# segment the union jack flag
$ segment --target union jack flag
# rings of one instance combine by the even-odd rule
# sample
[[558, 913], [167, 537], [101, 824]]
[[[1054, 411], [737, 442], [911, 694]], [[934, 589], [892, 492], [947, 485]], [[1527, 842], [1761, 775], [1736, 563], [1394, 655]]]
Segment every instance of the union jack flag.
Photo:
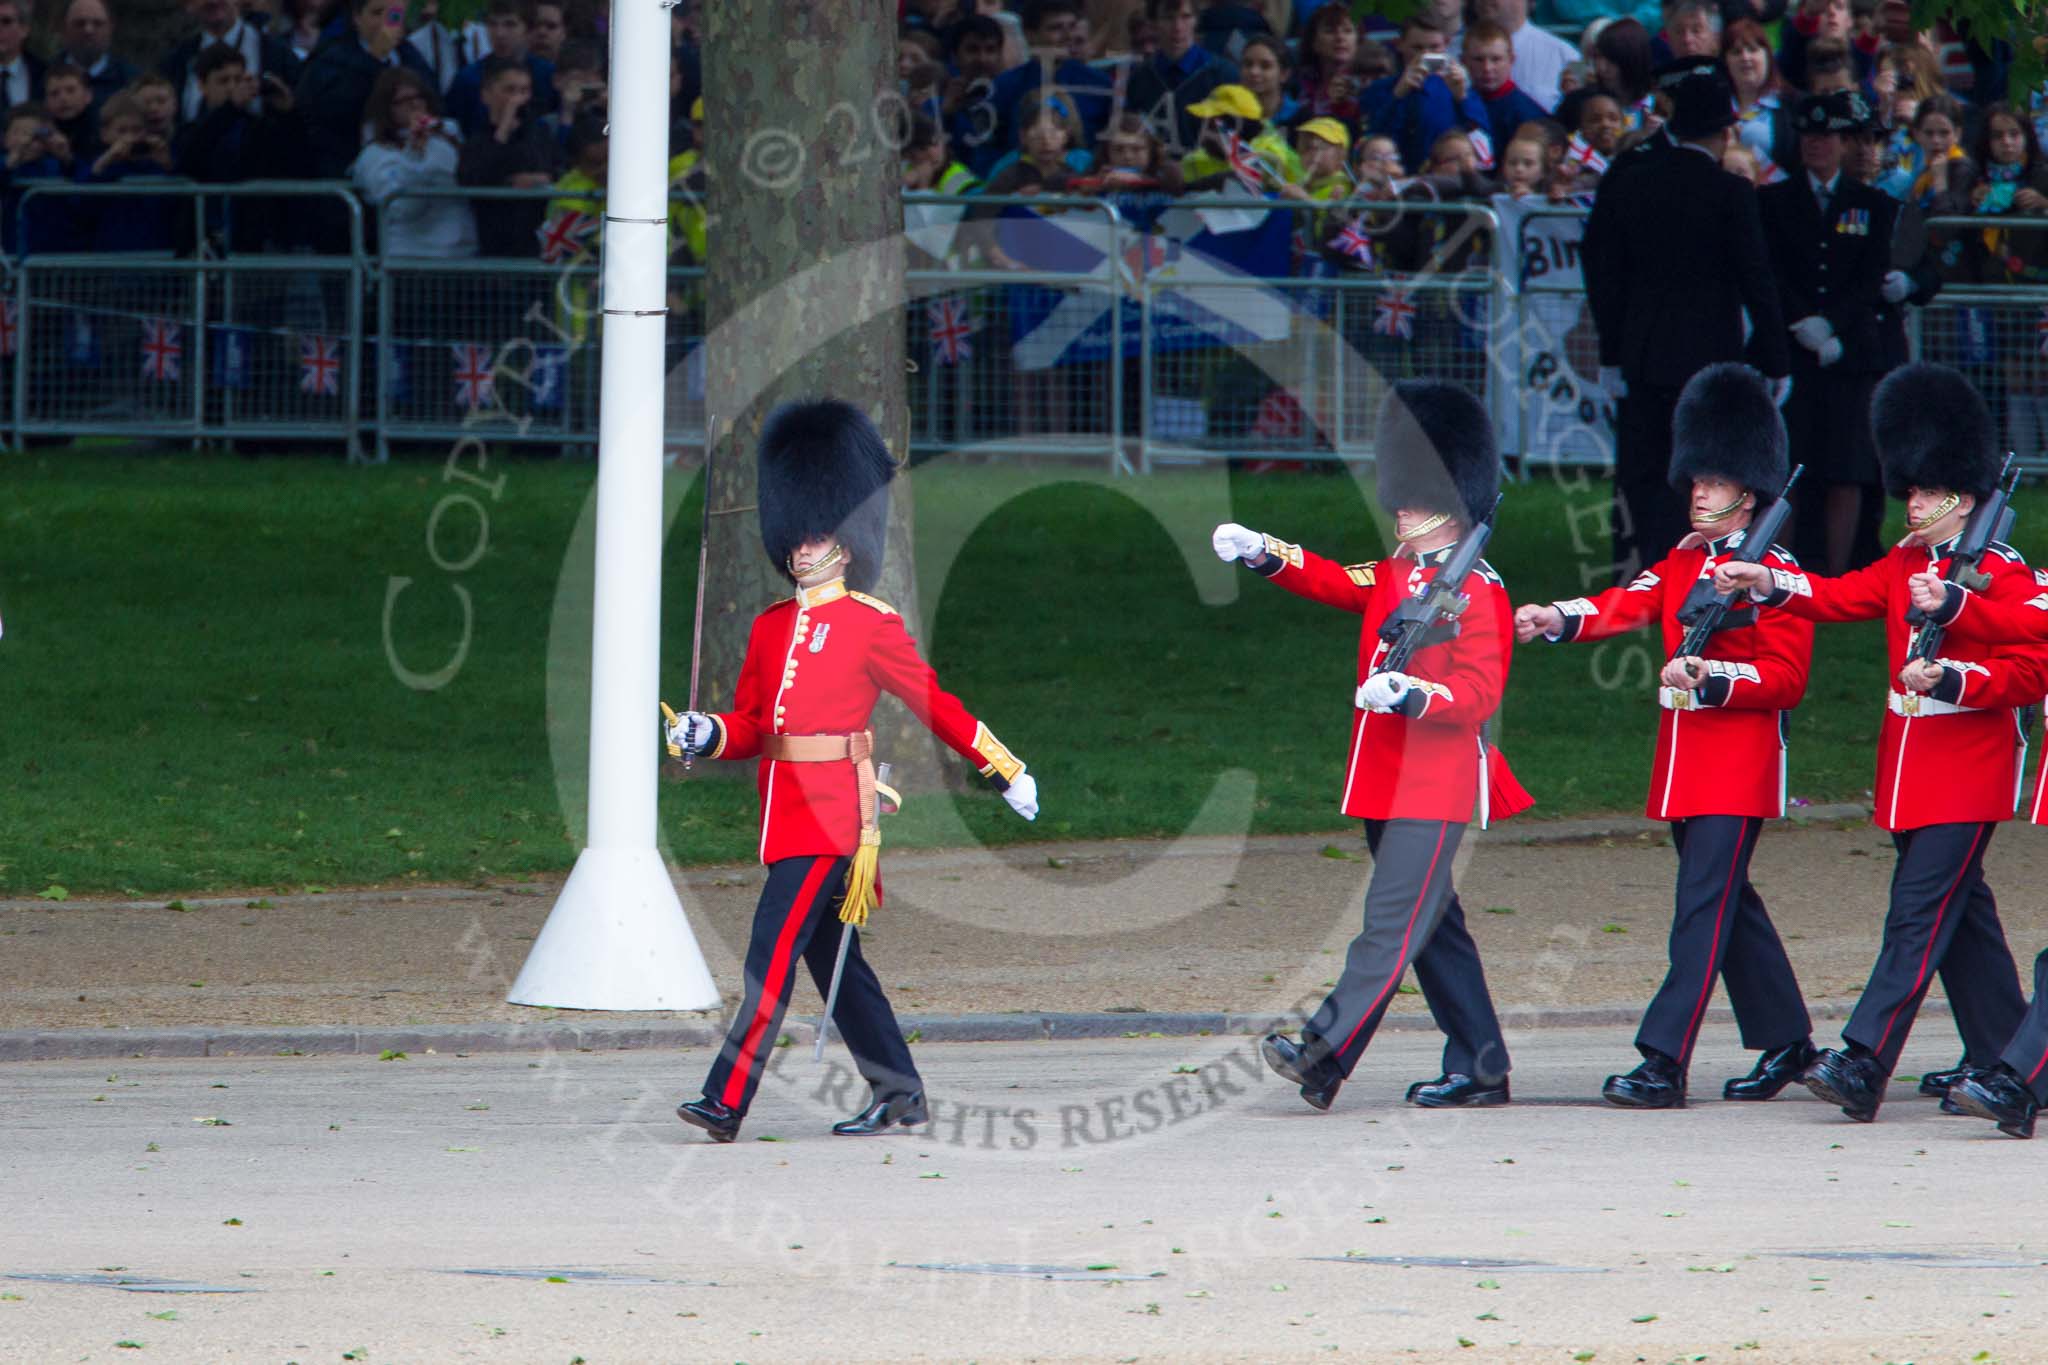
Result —
[[11, 357], [17, 354], [19, 342], [18, 329], [18, 305], [15, 299], [0, 300], [0, 357]]
[[183, 349], [181, 325], [168, 319], [146, 318], [142, 322], [142, 377], [158, 381], [171, 382], [180, 379]]
[[1787, 173], [1770, 158], [1759, 154], [1757, 158], [1759, 170], [1758, 185], [1769, 185], [1781, 182], [1788, 178]]
[[450, 346], [454, 361], [453, 379], [457, 406], [473, 411], [491, 402], [494, 395], [491, 348], [487, 344], [457, 343]]
[[1604, 174], [1610, 166], [1608, 160], [1579, 134], [1574, 133], [1568, 141], [1565, 156], [1565, 161], [1597, 174]]
[[964, 300], [949, 296], [940, 299], [929, 306], [927, 313], [930, 328], [934, 363], [941, 365], [957, 365], [973, 354], [969, 337], [974, 329], [972, 318]]
[[1264, 173], [1256, 153], [1252, 147], [1233, 132], [1226, 135], [1225, 144], [1226, 159], [1230, 169], [1240, 182], [1249, 190], [1256, 192], [1260, 190], [1263, 183]]
[[1477, 168], [1481, 170], [1492, 170], [1495, 164], [1495, 154], [1490, 135], [1483, 129], [1473, 128], [1467, 130], [1467, 138], [1474, 152]]
[[328, 336], [310, 335], [300, 337], [300, 392], [312, 395], [339, 395], [342, 363], [337, 339]]
[[600, 223], [596, 216], [572, 209], [563, 211], [544, 222], [536, 231], [540, 244], [540, 258], [544, 263], [557, 264], [569, 259], [584, 249]]
[[[2036, 326], [2039, 353], [2048, 357], [2048, 306], [2043, 306], [2040, 311]], [[11, 336], [11, 331], [4, 335]]]
[[1359, 221], [1354, 219], [1343, 227], [1337, 236], [1327, 243], [1328, 247], [1369, 267], [1375, 263], [1375, 256], [1371, 238], [1362, 228]]
[[1383, 296], [1376, 301], [1372, 330], [1376, 334], [1407, 339], [1413, 339], [1416, 307], [1404, 292], [1393, 292]]

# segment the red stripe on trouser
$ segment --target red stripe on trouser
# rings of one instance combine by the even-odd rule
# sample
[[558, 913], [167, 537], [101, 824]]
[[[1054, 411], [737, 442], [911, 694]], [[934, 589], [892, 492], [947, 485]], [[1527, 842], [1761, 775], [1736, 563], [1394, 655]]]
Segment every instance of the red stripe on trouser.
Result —
[[2043, 1060], [2026, 1076], [2026, 1082], [2030, 1087], [2048, 1065], [2048, 1053], [2044, 1053]]
[[[1906, 997], [1909, 1001], [1918, 997], [1923, 989], [1927, 979], [1931, 954], [1948, 906], [1976, 858], [1982, 840], [1986, 837], [1984, 828], [1980, 827], [1979, 835], [1974, 839], [1964, 864], [1939, 906], [1913, 987]], [[1905, 1001], [1903, 1001], [1888, 1014], [1886, 1025], [1872, 1052], [1881, 1055]]]
[[1381, 991], [1336, 1051], [1338, 1055], [1347, 1049], [1367, 1020], [1371, 1018], [1404, 974], [1408, 961], [1408, 951], [1416, 920], [1427, 898], [1440, 857], [1448, 825], [1440, 824], [1439, 835], [1429, 868], [1424, 879], [1405, 931], [1398, 962]]
[[821, 857], [816, 860], [793, 900], [791, 908], [778, 934], [753, 1018], [749, 1022], [720, 1100], [729, 1107], [737, 1107], [743, 1099], [752, 1064], [759, 1051], [761, 1042], [783, 997], [793, 963], [792, 945], [799, 928], [807, 919], [825, 874], [834, 866], [835, 859]]
[[1686, 1064], [1691, 1048], [1696, 1041], [1697, 1031], [1718, 974], [1718, 957], [1722, 944], [1721, 928], [1748, 837], [1748, 827], [1746, 821], [1732, 859], [1728, 879], [1717, 911], [1713, 937], [1701, 991], [1687, 1029], [1682, 1055], [1674, 1060], [1682, 1067]]

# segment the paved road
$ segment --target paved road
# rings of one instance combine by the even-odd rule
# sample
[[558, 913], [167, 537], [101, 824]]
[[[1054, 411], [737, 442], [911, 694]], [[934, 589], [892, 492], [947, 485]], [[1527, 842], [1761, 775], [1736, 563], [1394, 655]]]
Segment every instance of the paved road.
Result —
[[[862, 1141], [828, 1136], [845, 1072], [785, 1049], [739, 1144], [715, 1148], [669, 1116], [704, 1064], [703, 1052], [19, 1063], [0, 1068], [0, 1347], [6, 1360], [361, 1361], [1203, 1360], [1599, 1360], [2023, 1362], [2048, 1356], [2048, 1239], [2040, 1227], [2043, 1151], [1900, 1094], [1875, 1126], [1855, 1126], [1803, 1094], [1760, 1108], [1704, 1102], [1683, 1113], [1623, 1114], [1591, 1100], [1626, 1032], [1547, 1029], [1518, 1035], [1517, 1105], [1475, 1114], [1423, 1114], [1396, 1103], [1406, 1081], [1435, 1072], [1431, 1036], [1384, 1036], [1330, 1115], [1312, 1114], [1234, 1038], [921, 1046], [939, 1113], [931, 1130]], [[21, 1277], [51, 1274], [150, 1277], [240, 1293], [157, 1293]], [[1724, 1028], [1701, 1047], [1702, 1091], [1745, 1065]], [[1952, 1060], [1945, 1024], [1915, 1041], [1906, 1070]], [[974, 1266], [1053, 1267], [1046, 1273], [989, 1273]]]

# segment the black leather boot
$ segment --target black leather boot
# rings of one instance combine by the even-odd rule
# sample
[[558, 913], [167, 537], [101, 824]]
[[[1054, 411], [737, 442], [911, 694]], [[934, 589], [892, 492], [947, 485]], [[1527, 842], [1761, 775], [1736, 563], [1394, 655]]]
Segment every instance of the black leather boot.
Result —
[[1859, 1049], [1843, 1050], [1830, 1049], [1821, 1052], [1800, 1078], [1810, 1091], [1825, 1101], [1840, 1106], [1845, 1115], [1859, 1122], [1873, 1122], [1883, 1099], [1888, 1076], [1872, 1055]]
[[1610, 1103], [1621, 1107], [1644, 1109], [1668, 1109], [1686, 1107], [1687, 1076], [1675, 1060], [1660, 1053], [1651, 1053], [1629, 1074], [1609, 1076], [1602, 1087], [1602, 1097]]
[[1950, 1090], [1960, 1081], [1976, 1073], [1979, 1068], [1971, 1067], [1966, 1056], [1952, 1069], [1928, 1072], [1922, 1075], [1918, 1084], [1918, 1093], [1924, 1096], [1939, 1098], [1946, 1098]]
[[680, 1104], [676, 1111], [678, 1117], [686, 1123], [702, 1129], [717, 1143], [729, 1143], [734, 1142], [742, 1120], [742, 1115], [720, 1102], [707, 1097]]
[[1482, 1079], [1459, 1073], [1447, 1073], [1436, 1081], [1419, 1083], [1409, 1088], [1408, 1100], [1419, 1107], [1436, 1108], [1475, 1107], [1496, 1107], [1509, 1103], [1511, 1098], [1508, 1078]]
[[2002, 1065], [1973, 1073], [1958, 1082], [1951, 1096], [1963, 1112], [1995, 1122], [2001, 1132], [2016, 1138], [2032, 1138], [2039, 1103], [2034, 1095], [2011, 1069]]
[[1723, 1092], [1724, 1099], [1731, 1101], [1766, 1101], [1774, 1098], [1788, 1085], [1798, 1080], [1803, 1071], [1817, 1058], [1817, 1052], [1809, 1039], [1802, 1039], [1796, 1043], [1762, 1053], [1749, 1076], [1726, 1081]]
[[878, 1134], [893, 1126], [910, 1126], [929, 1122], [928, 1108], [923, 1093], [919, 1091], [872, 1100], [869, 1106], [854, 1117], [836, 1124], [832, 1128], [833, 1134], [847, 1136], [864, 1136]]
[[1343, 1077], [1321, 1049], [1306, 1042], [1298, 1043], [1277, 1033], [1267, 1035], [1261, 1042], [1261, 1054], [1269, 1067], [1284, 1078], [1299, 1086], [1302, 1099], [1317, 1111], [1328, 1111], [1343, 1082]]

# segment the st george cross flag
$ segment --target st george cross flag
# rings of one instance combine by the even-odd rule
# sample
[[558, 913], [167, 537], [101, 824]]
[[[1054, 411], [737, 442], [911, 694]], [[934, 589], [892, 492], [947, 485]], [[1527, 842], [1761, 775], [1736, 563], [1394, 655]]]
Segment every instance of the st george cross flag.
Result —
[[299, 390], [303, 393], [316, 396], [339, 396], [343, 361], [338, 339], [332, 336], [306, 335], [299, 338], [300, 362]]
[[472, 411], [491, 403], [494, 392], [492, 369], [492, 349], [487, 345], [468, 343], [455, 343], [450, 348], [454, 360], [453, 379], [456, 405]]
[[180, 378], [183, 354], [182, 328], [179, 323], [160, 318], [144, 318], [142, 322], [141, 357], [141, 372], [143, 377], [160, 382], [173, 382]]
[[1467, 130], [1467, 138], [1474, 152], [1477, 168], [1483, 171], [1493, 169], [1495, 164], [1495, 154], [1490, 136], [1484, 129], [1472, 128]]
[[584, 249], [600, 224], [597, 217], [569, 208], [546, 220], [537, 231], [540, 244], [540, 258], [545, 263], [558, 264], [571, 258]]
[[1327, 244], [1330, 248], [1358, 261], [1368, 268], [1374, 264], [1375, 258], [1371, 237], [1363, 230], [1360, 221], [1355, 219], [1345, 225], [1338, 235]]
[[974, 329], [973, 320], [964, 300], [954, 296], [946, 296], [929, 305], [927, 315], [931, 336], [933, 362], [939, 365], [956, 365], [971, 357], [973, 353], [969, 337]]
[[1405, 292], [1397, 291], [1383, 295], [1376, 300], [1372, 331], [1376, 334], [1407, 339], [1413, 339], [1416, 307]]
[[1604, 174], [1609, 168], [1609, 161], [1580, 135], [1575, 133], [1568, 141], [1565, 156], [1566, 163], [1597, 174]]

